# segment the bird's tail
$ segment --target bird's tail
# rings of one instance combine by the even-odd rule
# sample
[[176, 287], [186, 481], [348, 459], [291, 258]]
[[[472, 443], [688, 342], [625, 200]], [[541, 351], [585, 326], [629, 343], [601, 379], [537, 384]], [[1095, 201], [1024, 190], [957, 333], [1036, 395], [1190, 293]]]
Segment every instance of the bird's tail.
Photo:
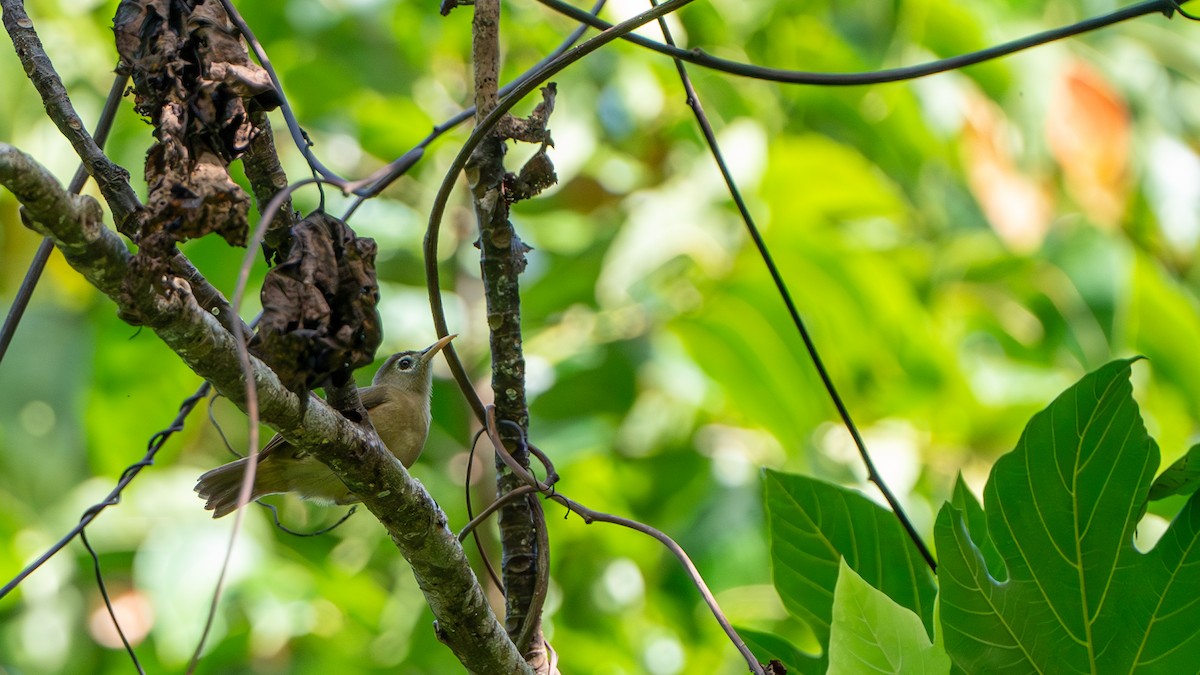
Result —
[[[214, 511], [213, 518], [220, 518], [236, 510], [238, 499], [248, 459], [243, 458], [212, 469], [200, 476], [194, 489], [200, 497], [206, 500], [205, 509]], [[279, 476], [275, 476], [274, 466], [269, 462], [260, 462], [257, 467], [254, 484], [249, 499], [253, 501], [261, 497], [283, 491], [284, 487], [277, 485]]]

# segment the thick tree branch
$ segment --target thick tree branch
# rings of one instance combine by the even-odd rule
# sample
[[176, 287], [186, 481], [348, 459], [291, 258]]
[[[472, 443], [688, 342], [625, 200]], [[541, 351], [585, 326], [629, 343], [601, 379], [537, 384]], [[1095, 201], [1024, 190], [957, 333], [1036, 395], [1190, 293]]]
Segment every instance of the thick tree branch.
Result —
[[[129, 184], [129, 174], [125, 169], [111, 161], [88, 132], [74, 109], [65, 87], [43, 47], [32, 22], [20, 0], [0, 0], [0, 8], [3, 12], [3, 22], [28, 77], [41, 97], [48, 115], [72, 145], [89, 174], [94, 178], [112, 213], [120, 231], [129, 237], [138, 230], [138, 220], [143, 212], [141, 203]], [[187, 280], [200, 304], [228, 329], [234, 317], [230, 305], [223, 295], [204, 278], [185, 256], [177, 252], [170, 261], [172, 273]]]
[[97, 144], [74, 109], [65, 87], [44, 50], [33, 23], [25, 11], [22, 0], [0, 0], [0, 7], [3, 11], [3, 22], [28, 77], [42, 98], [47, 114], [71, 144], [94, 179], [111, 210], [119, 230], [127, 235], [136, 230], [133, 220], [141, 206], [129, 183], [129, 174], [125, 169], [109, 160]]
[[500, 0], [475, 0], [472, 27], [472, 55], [474, 71], [476, 120], [477, 125], [495, 107], [498, 100], [499, 45]]
[[[255, 358], [251, 360], [262, 420], [294, 444], [309, 449], [347, 484], [380, 521], [411, 566], [437, 620], [438, 635], [470, 671], [478, 673], [532, 673], [494, 616], [454, 534], [447, 529], [445, 516], [421, 484], [414, 480], [373, 434], [350, 422], [317, 398], [304, 404], [282, 385], [276, 374]], [[100, 205], [90, 197], [69, 195], [43, 167], [13, 147], [0, 143], [0, 183], [12, 191], [24, 206], [28, 226], [53, 240], [71, 266], [116, 302], [121, 295], [121, 282], [131, 257], [120, 237], [103, 225]], [[131, 299], [140, 318], [195, 372], [241, 408], [245, 405], [244, 382], [233, 335], [194, 299], [189, 284], [174, 277], [164, 283], [165, 295], [144, 295]]]
[[[520, 318], [519, 274], [524, 270], [527, 247], [518, 237], [509, 218], [509, 203], [505, 196], [505, 137], [497, 127], [479, 145], [466, 169], [478, 226], [482, 281], [484, 285], [492, 359], [492, 385], [497, 413], [515, 426], [505, 432], [510, 453], [527, 468], [529, 459], [521, 440], [528, 428], [528, 411], [525, 392], [525, 369]], [[536, 602], [538, 582], [538, 532], [530, 505], [526, 500], [513, 500], [499, 511], [498, 520], [502, 550], [502, 572], [506, 605], [505, 626], [510, 636], [517, 640], [528, 661], [542, 673], [549, 670], [540, 632], [540, 605]], [[477, 126], [497, 106], [498, 94], [500, 0], [476, 0], [473, 21], [473, 58]], [[520, 485], [520, 480], [497, 458], [497, 494], [503, 496]]]
[[[508, 217], [508, 205], [500, 194], [503, 175], [503, 141], [497, 136], [492, 136], [482, 142], [467, 170], [472, 189], [480, 234], [479, 243], [492, 357], [492, 385], [496, 409], [500, 418], [511, 421], [516, 427], [504, 429], [505, 441], [514, 457], [527, 468], [529, 459], [521, 440], [529, 426], [525, 389], [525, 367], [520, 319], [519, 273], [524, 269], [526, 247], [518, 237]], [[503, 551], [502, 572], [506, 597], [506, 627], [514, 637], [524, 622], [540, 620], [528, 614], [536, 586], [536, 539], [532, 514], [527, 502], [518, 499], [501, 509], [498, 520]], [[520, 485], [520, 480], [497, 459], [497, 495], [503, 495]]]

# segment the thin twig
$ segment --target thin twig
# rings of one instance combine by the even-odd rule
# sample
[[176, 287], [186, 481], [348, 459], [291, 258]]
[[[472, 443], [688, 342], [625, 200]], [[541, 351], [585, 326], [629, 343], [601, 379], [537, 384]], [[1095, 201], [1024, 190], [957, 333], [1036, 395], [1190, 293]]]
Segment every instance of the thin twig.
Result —
[[751, 671], [757, 675], [766, 675], [756, 658], [725, 616], [711, 591], [686, 552], [669, 536], [657, 529], [640, 522], [590, 509], [567, 497], [550, 486], [539, 481], [523, 468], [509, 453], [499, 436], [494, 409], [489, 406], [486, 432], [498, 456], [530, 487], [566, 507], [569, 511], [580, 515], [585, 523], [604, 522], [619, 525], [648, 535], [662, 543], [677, 559], [682, 565], [718, 623], [746, 661]]
[[122, 629], [118, 620], [103, 578], [99, 557], [88, 540], [85, 531], [81, 530], [79, 534], [81, 542], [89, 553], [93, 561], [94, 572], [99, 590], [106, 608], [121, 641], [134, 666], [140, 675], [145, 675], [145, 671], [139, 661], [133, 647]]
[[176, 417], [169, 427], [154, 434], [149, 441], [147, 452], [140, 461], [126, 468], [115, 487], [104, 500], [95, 504], [86, 510], [77, 525], [37, 559], [28, 565], [0, 590], [0, 600], [16, 588], [22, 581], [64, 547], [73, 539], [107, 507], [119, 503], [122, 491], [144, 468], [153, 465], [155, 455], [173, 434], [182, 430], [185, 419], [199, 401], [206, 397], [212, 386], [207, 381], [200, 385], [196, 392], [182, 403]]
[[[1063, 27], [1041, 32], [979, 51], [918, 65], [857, 73], [836, 73], [801, 71], [758, 66], [716, 57], [697, 49], [685, 50], [630, 33], [621, 37], [632, 43], [695, 65], [747, 78], [790, 84], [834, 86], [854, 86], [904, 81], [964, 68], [1058, 40], [1092, 31], [1134, 18], [1157, 13], [1170, 17], [1176, 11], [1190, 18], [1180, 7], [1177, 0], [1148, 0]], [[601, 30], [609, 30], [611, 24], [561, 0], [537, 0], [562, 15]]]
[[[773, 259], [725, 160], [713, 129], [682, 60], [675, 58], [674, 63], [690, 107], [726, 186], [738, 210], [742, 220], [764, 263], [816, 370], [845, 427], [851, 435], [871, 481], [878, 487], [910, 539], [924, 558], [931, 571], [936, 573], [937, 563], [930, 550], [908, 517], [899, 501], [889, 488], [872, 460], [862, 437], [819, 354], [814, 341], [794, 302], [791, 294]], [[660, 28], [668, 45], [675, 47], [674, 39], [664, 19], [659, 19]], [[657, 0], [649, 0], [652, 6], [657, 4]]]
[[31, 299], [35, 288], [54, 248], [53, 241], [48, 237], [44, 237], [40, 243], [13, 300], [0, 331], [0, 362], [2, 362], [18, 326]]
[[530, 496], [526, 498], [532, 515], [533, 528], [535, 532], [536, 561], [535, 572], [535, 585], [520, 633], [515, 640], [518, 650], [523, 654], [528, 654], [535, 634], [540, 633], [541, 615], [549, 589], [550, 563], [549, 553], [550, 548], [547, 524], [541, 503], [536, 497]]
[[275, 194], [265, 209], [260, 212], [260, 217], [250, 240], [240, 268], [236, 288], [232, 299], [233, 325], [233, 337], [245, 384], [246, 412], [248, 418], [247, 463], [238, 495], [234, 522], [203, 630], [186, 672], [190, 675], [195, 672], [213, 623], [223, 589], [234, 546], [244, 518], [244, 507], [250, 500], [257, 469], [259, 449], [259, 422], [257, 389], [247, 344], [247, 337], [242, 322], [236, 319], [240, 316], [241, 301], [248, 285], [249, 274], [266, 231], [278, 211], [296, 189], [312, 183], [320, 183], [321, 179], [314, 178], [303, 180], [291, 185]]
[[[529, 502], [535, 530], [537, 551], [536, 584], [526, 616], [537, 618], [540, 626], [541, 613], [548, 595], [550, 579], [550, 548], [548, 528], [543, 507], [537, 499], [530, 497]], [[557, 668], [557, 655], [543, 634], [539, 632], [540, 643], [529, 651], [532, 655], [546, 658], [546, 672], [555, 674], [559, 672]], [[547, 472], [546, 484], [553, 488], [558, 479], [558, 474], [546, 454], [528, 442], [527, 436], [522, 432], [521, 441], [528, 452], [539, 458]], [[517, 643], [522, 652], [533, 638], [532, 630], [526, 635], [527, 630], [523, 628]], [[531, 487], [526, 484], [518, 487]], [[510, 423], [508, 419], [501, 423]], [[530, 621], [529, 630], [533, 627]]]
[[[466, 467], [466, 475], [464, 482], [465, 505], [469, 521], [474, 522], [481, 519], [474, 518], [470, 486], [475, 456], [475, 450], [479, 439], [485, 431], [481, 428], [473, 437]], [[477, 550], [493, 584], [503, 593], [504, 586], [489, 557], [477, 530], [473, 529], [463, 531], [472, 533], [472, 538], [476, 545]], [[495, 510], [490, 508], [484, 510], [489, 514]], [[459, 541], [464, 540], [461, 535]]]
[[[472, 518], [460, 531], [458, 535], [459, 540], [463, 541], [468, 535], [477, 531], [478, 526], [484, 522], [495, 512], [510, 502], [514, 501], [522, 496], [539, 490], [536, 486], [528, 485], [522, 485], [500, 496], [492, 502], [477, 515]], [[497, 582], [497, 586], [502, 588], [502, 584]]]
[[[449, 334], [440, 287], [440, 272], [437, 265], [437, 251], [441, 222], [453, 187], [475, 149], [515, 104], [559, 72], [605, 45], [645, 24], [688, 4], [694, 0], [670, 0], [658, 7], [630, 18], [554, 59], [502, 97], [495, 108], [475, 128], [460, 150], [443, 179], [431, 208], [423, 249], [427, 289], [433, 322], [439, 338]], [[451, 344], [443, 352], [460, 389], [481, 423], [486, 419], [485, 407], [472, 385], [464, 367]]]
[[347, 194], [353, 194], [363, 197], [375, 196], [387, 185], [408, 171], [423, 156], [424, 144], [420, 145], [366, 178], [352, 181], [342, 177], [324, 165], [312, 150], [312, 144], [307, 135], [300, 126], [297, 118], [284, 92], [282, 84], [265, 50], [251, 29], [230, 0], [220, 0], [229, 17], [250, 46], [260, 64], [267, 73], [273, 84], [280, 102], [280, 110], [284, 117], [294, 144], [303, 156], [314, 173], [314, 178], [320, 178], [322, 183], [334, 185]]
[[[0, 331], [0, 362], [2, 362], [16, 330], [26, 309], [54, 246], [50, 238], [44, 237], [13, 300]], [[94, 141], [98, 148], [103, 149], [112, 126], [128, 77], [118, 73], [115, 77], [93, 132]], [[79, 194], [89, 177], [86, 166], [81, 164], [77, 169], [67, 189], [69, 194]]]
[[270, 78], [280, 103], [280, 109], [286, 122], [295, 145], [313, 171], [318, 172], [323, 180], [345, 190], [350, 182], [326, 167], [311, 150], [311, 144], [301, 128], [292, 108], [287, 100], [282, 84], [264, 49], [248, 25], [230, 0], [219, 0], [227, 14], [249, 45], [259, 62]]

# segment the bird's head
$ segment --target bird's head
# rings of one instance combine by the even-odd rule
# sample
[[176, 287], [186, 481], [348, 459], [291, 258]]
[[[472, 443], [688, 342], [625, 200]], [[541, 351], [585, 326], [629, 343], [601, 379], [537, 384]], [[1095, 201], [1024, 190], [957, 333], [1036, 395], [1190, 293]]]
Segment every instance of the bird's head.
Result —
[[452, 334], [442, 338], [424, 350], [405, 351], [392, 354], [379, 369], [373, 379], [373, 384], [397, 387], [414, 392], [428, 392], [431, 385], [431, 361], [436, 354], [457, 336]]

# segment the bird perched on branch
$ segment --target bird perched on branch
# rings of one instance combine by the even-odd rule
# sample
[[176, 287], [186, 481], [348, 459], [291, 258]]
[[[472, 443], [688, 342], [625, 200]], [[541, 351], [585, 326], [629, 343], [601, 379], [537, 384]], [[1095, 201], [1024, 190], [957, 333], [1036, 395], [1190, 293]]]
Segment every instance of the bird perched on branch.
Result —
[[[431, 359], [456, 336], [451, 335], [442, 338], [424, 350], [399, 352], [389, 357], [376, 373], [371, 386], [359, 389], [360, 398], [378, 435], [386, 446], [407, 469], [416, 461], [425, 444], [431, 419], [430, 405], [432, 376]], [[305, 499], [334, 504], [348, 504], [360, 501], [328, 467], [307, 451], [294, 447], [280, 435], [275, 435], [258, 455], [258, 464], [250, 500], [273, 494], [291, 492]], [[205, 508], [214, 511], [214, 518], [225, 516], [236, 509], [247, 460], [243, 458], [208, 471], [199, 478], [195, 490], [206, 501]]]

